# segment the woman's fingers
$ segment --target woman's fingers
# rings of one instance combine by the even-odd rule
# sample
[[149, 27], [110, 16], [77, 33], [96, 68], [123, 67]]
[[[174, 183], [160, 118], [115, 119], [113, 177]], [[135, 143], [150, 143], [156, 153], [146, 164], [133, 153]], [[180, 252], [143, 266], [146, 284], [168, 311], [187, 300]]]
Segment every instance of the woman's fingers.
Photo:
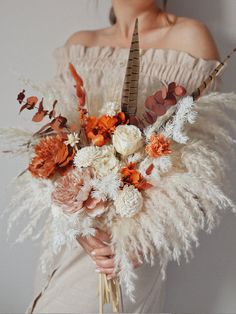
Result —
[[104, 231], [99, 229], [96, 229], [95, 236], [98, 239], [103, 242], [110, 243], [111, 239], [111, 235]]
[[103, 268], [99, 267], [95, 269], [95, 272], [107, 274], [113, 274], [114, 272], [114, 268]]
[[106, 244], [105, 244], [98, 239], [93, 236], [89, 237], [88, 237], [87, 241], [89, 245], [95, 249], [102, 248], [106, 246]]
[[110, 269], [110, 268], [114, 268], [114, 258], [106, 258], [108, 259], [99, 260], [97, 259], [95, 260], [97, 267], [105, 269], [105, 268]]
[[103, 273], [107, 275], [107, 279], [109, 280], [113, 278], [117, 277], [118, 273], [116, 273], [114, 272], [114, 268], [96, 268], [95, 271], [99, 273]]
[[78, 237], [76, 238], [78, 242], [83, 248], [86, 252], [88, 254], [90, 254], [93, 249], [93, 247], [91, 247], [88, 243], [84, 238], [85, 237]]
[[90, 252], [95, 249], [100, 248], [102, 248], [106, 246], [106, 244], [105, 244], [98, 239], [92, 236], [79, 236], [78, 238], [77, 236], [77, 241], [83, 246], [85, 245], [91, 247], [91, 248]]
[[112, 251], [111, 247], [106, 245], [107, 246], [105, 246], [101, 248], [97, 248], [92, 251], [91, 254], [93, 256], [96, 258], [98, 256], [109, 256], [113, 255], [113, 251]]

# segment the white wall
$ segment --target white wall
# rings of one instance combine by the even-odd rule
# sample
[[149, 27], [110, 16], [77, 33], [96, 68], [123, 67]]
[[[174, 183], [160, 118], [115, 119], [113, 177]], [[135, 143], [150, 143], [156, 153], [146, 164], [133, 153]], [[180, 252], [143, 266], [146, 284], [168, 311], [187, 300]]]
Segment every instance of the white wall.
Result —
[[[1, 126], [28, 124], [26, 118], [17, 116], [18, 108], [15, 98], [18, 91], [22, 87], [13, 71], [36, 80], [45, 80], [51, 78], [55, 71], [55, 65], [52, 54], [54, 48], [63, 44], [67, 37], [73, 32], [80, 29], [92, 29], [108, 25], [107, 17], [110, 1], [106, 0], [101, 0], [97, 9], [95, 0], [51, 0], [47, 1], [25, 0], [0, 0], [0, 36], [1, 40], [0, 59], [1, 107], [0, 122]], [[165, 312], [212, 313], [231, 313], [236, 311], [236, 300], [235, 296], [236, 286], [236, 224], [233, 215], [227, 214], [221, 225], [211, 236], [201, 235], [201, 246], [195, 250], [195, 259], [189, 264], [184, 264], [180, 267], [170, 264]], [[30, 241], [21, 245], [14, 246], [6, 242], [5, 233], [5, 227], [6, 221], [2, 221], [0, 231], [0, 313], [16, 313], [23, 312], [31, 299], [33, 276], [39, 249], [37, 245], [32, 245]], [[171, 0], [170, 9], [178, 14], [190, 16], [200, 19], [207, 23], [215, 37], [223, 56], [236, 44], [236, 22], [235, 18], [236, 6], [236, 0]], [[4, 157], [0, 163], [0, 190], [1, 196], [0, 207], [2, 212], [9, 196], [5, 188], [13, 176], [24, 167], [24, 159], [11, 159]], [[224, 76], [224, 82], [223, 89], [227, 91], [235, 90], [236, 70], [236, 58], [234, 58]], [[12, 242], [14, 237], [10, 237]]]

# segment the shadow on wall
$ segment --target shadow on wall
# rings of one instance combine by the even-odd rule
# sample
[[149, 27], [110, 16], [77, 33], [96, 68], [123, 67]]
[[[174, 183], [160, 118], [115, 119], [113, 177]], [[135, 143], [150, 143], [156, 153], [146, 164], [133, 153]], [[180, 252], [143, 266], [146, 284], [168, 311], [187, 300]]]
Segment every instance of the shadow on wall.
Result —
[[[211, 236], [201, 233], [199, 239], [201, 246], [194, 250], [194, 259], [190, 260], [189, 264], [185, 263], [184, 258], [180, 267], [175, 263], [170, 263], [168, 270], [168, 274], [166, 298], [165, 312], [182, 313], [191, 313], [195, 312], [200, 313], [229, 313], [235, 312], [236, 306], [235, 296], [236, 268], [235, 262], [236, 258], [236, 217], [231, 213], [227, 213], [223, 218], [220, 226], [213, 231]], [[192, 1], [188, 0], [169, 0], [169, 10], [180, 16], [188, 16], [202, 21], [208, 26], [216, 41], [220, 51], [222, 59], [233, 48], [236, 43], [235, 39], [236, 35], [231, 33], [230, 22], [232, 23], [231, 28], [233, 27], [234, 20], [229, 18], [229, 12], [226, 11], [235, 6], [236, 11], [236, 1], [232, 0], [223, 1], [217, 0]], [[231, 60], [222, 77], [223, 84], [222, 91], [236, 91], [235, 85], [236, 75], [236, 54]], [[231, 182], [232, 186], [236, 186], [235, 174], [232, 174]]]
[[[222, 60], [232, 49], [236, 47], [236, 33], [231, 32], [234, 26], [233, 20], [231, 25], [230, 22], [229, 14], [232, 9], [236, 12], [236, 0], [203, 0], [199, 1], [189, 0], [169, 0], [168, 5], [169, 10], [173, 12], [179, 16], [187, 16], [201, 21], [208, 26], [214, 37], [220, 52]], [[222, 91], [235, 91], [236, 89], [235, 81], [236, 63], [236, 54], [230, 61], [229, 65], [223, 74], [223, 80]]]

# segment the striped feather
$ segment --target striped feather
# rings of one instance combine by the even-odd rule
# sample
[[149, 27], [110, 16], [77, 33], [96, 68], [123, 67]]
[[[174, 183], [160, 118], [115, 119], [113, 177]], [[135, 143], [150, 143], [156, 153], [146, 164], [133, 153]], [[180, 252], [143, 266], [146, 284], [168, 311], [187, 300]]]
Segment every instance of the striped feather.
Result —
[[194, 100], [194, 101], [198, 99], [202, 94], [203, 92], [208, 86], [217, 76], [221, 69], [224, 67], [226, 63], [236, 51], [236, 47], [225, 59], [225, 60], [218, 65], [211, 74], [200, 86], [195, 92], [193, 92], [192, 96]]
[[122, 110], [126, 115], [131, 116], [135, 116], [137, 109], [138, 90], [139, 76], [140, 65], [139, 48], [138, 22], [138, 19], [136, 19], [135, 24], [129, 55], [124, 82], [122, 93]]

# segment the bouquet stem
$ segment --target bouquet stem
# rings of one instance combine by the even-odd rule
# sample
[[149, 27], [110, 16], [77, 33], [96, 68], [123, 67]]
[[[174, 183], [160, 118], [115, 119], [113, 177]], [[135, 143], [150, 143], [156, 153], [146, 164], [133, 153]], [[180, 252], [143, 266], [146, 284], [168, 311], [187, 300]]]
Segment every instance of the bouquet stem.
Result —
[[120, 303], [121, 295], [120, 286], [118, 280], [118, 278], [115, 278], [108, 280], [106, 274], [100, 273], [99, 276], [99, 314], [103, 314], [103, 305], [106, 304], [112, 303], [113, 314], [114, 313], [120, 313]]

